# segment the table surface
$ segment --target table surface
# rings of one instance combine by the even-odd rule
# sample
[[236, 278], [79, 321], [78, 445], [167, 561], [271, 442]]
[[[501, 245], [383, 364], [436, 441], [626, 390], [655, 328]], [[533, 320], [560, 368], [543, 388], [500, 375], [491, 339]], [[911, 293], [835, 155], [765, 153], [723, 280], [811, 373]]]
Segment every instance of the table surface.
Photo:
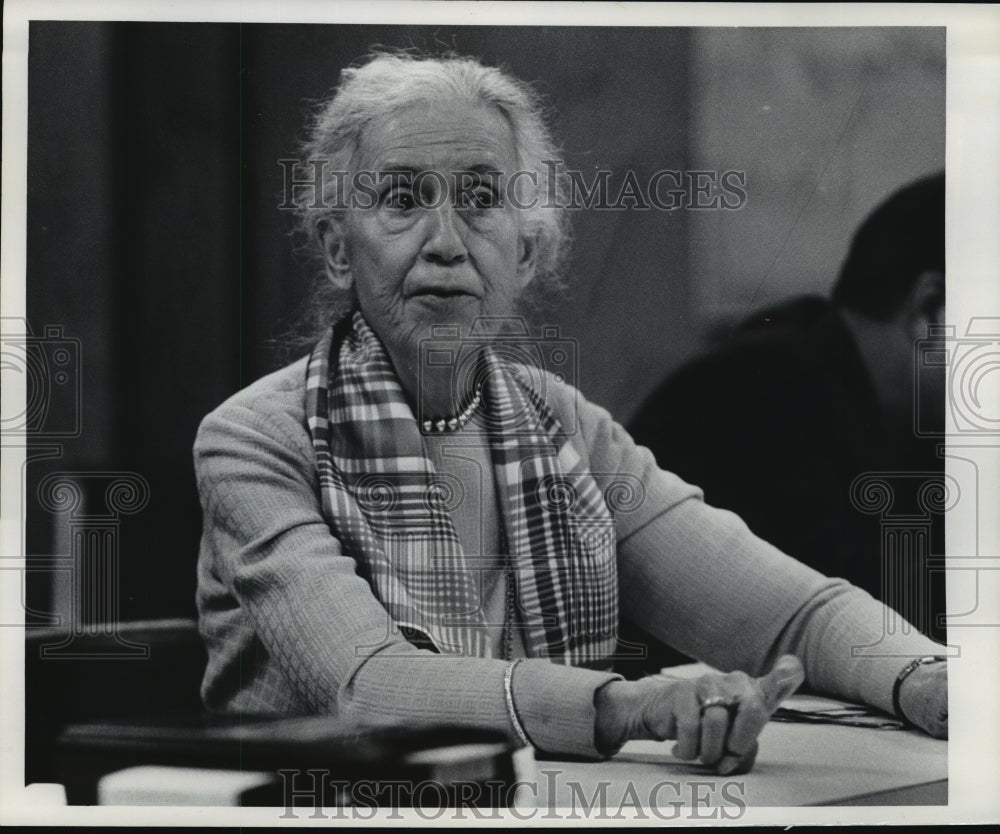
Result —
[[[588, 802], [605, 781], [608, 807], [617, 807], [633, 793], [646, 805], [682, 801], [689, 806], [697, 803], [713, 807], [743, 801], [749, 807], [779, 807], [830, 804], [862, 804], [869, 795], [911, 788], [899, 797], [905, 804], [944, 804], [947, 794], [942, 782], [948, 776], [947, 743], [913, 730], [885, 730], [831, 725], [769, 722], [760, 736], [760, 751], [752, 772], [739, 776], [717, 777], [704, 767], [672, 757], [673, 742], [630, 741], [610, 762], [535, 761], [537, 791], [521, 791], [517, 804], [538, 807], [580, 805], [582, 795]], [[882, 804], [898, 804], [888, 800]]]
[[[718, 778], [706, 767], [672, 757], [673, 742], [631, 741], [609, 762], [536, 761], [535, 789], [519, 792], [518, 805], [541, 807], [562, 807], [590, 800], [603, 782], [607, 782], [607, 804], [612, 806], [636, 796], [645, 804], [663, 804], [673, 801], [717, 807], [740, 801], [751, 807], [780, 807], [834, 804], [947, 804], [948, 743], [916, 730], [875, 728], [813, 723], [769, 722], [759, 737], [760, 751], [750, 774]], [[710, 670], [705, 664], [697, 663], [663, 669], [661, 676], [672, 679], [692, 678]], [[807, 708], [829, 706], [842, 702], [794, 694], [782, 706]]]

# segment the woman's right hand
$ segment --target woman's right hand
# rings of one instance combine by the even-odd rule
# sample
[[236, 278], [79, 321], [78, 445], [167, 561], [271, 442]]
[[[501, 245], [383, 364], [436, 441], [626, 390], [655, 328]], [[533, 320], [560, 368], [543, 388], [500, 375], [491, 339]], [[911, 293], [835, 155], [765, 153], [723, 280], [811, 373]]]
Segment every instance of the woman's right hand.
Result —
[[675, 681], [652, 677], [633, 682], [613, 681], [600, 688], [594, 698], [597, 713], [595, 733], [597, 748], [610, 755], [627, 741], [639, 739], [659, 740], [677, 739], [673, 754], [682, 759], [698, 759], [721, 775], [745, 773], [752, 768], [757, 752], [757, 738], [776, 708], [800, 686], [805, 676], [801, 663], [793, 655], [783, 655], [766, 676], [754, 678], [742, 672], [706, 674], [696, 679]]

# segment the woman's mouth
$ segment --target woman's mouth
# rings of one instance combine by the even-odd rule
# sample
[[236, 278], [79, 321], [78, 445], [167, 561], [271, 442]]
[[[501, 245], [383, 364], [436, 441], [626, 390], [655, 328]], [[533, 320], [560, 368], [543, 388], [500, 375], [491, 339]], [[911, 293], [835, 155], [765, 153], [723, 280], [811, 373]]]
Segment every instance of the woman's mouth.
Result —
[[430, 289], [422, 292], [423, 295], [430, 295], [443, 298], [470, 295], [466, 291], [457, 289]]
[[437, 301], [457, 300], [467, 298], [474, 298], [473, 294], [464, 289], [452, 287], [427, 287], [416, 291], [411, 294], [411, 298], [426, 300]]

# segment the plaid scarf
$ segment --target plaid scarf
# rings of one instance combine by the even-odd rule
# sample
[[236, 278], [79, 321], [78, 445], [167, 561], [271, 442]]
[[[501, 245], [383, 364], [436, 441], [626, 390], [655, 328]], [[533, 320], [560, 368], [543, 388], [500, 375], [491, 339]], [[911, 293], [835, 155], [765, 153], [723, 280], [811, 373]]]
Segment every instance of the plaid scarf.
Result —
[[[453, 477], [439, 475], [423, 450], [419, 428], [384, 347], [358, 311], [328, 330], [312, 353], [307, 370], [306, 413], [317, 461], [324, 516], [345, 553], [352, 556], [378, 599], [410, 641], [443, 652], [486, 657], [492, 652], [482, 603], [481, 572], [470, 568], [447, 507], [462, 487]], [[550, 408], [527, 381], [529, 375], [484, 346], [478, 357], [483, 400], [477, 415], [463, 430], [483, 432], [488, 438], [507, 552], [527, 654], [571, 665], [607, 668], [616, 645], [618, 617], [615, 525], [600, 488], [571, 444]]]

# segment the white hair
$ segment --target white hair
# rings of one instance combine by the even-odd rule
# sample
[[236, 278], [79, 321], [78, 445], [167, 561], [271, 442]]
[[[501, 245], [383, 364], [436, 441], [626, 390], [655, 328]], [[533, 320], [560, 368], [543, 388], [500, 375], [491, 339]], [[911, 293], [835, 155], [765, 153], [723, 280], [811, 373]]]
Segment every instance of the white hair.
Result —
[[[297, 166], [307, 166], [309, 171], [297, 170], [296, 181], [308, 181], [313, 177], [316, 163], [324, 162], [324, 173], [349, 172], [351, 160], [368, 126], [407, 106], [430, 101], [462, 98], [494, 106], [505, 116], [513, 132], [518, 169], [534, 172], [535, 183], [524, 176], [519, 180], [528, 190], [518, 199], [532, 207], [517, 210], [522, 234], [534, 243], [536, 264], [532, 288], [539, 296], [559, 287], [563, 262], [569, 245], [569, 224], [564, 177], [554, 173], [555, 166], [543, 164], [558, 159], [558, 151], [548, 127], [541, 97], [531, 86], [494, 67], [485, 66], [475, 58], [453, 54], [437, 56], [407, 51], [376, 51], [344, 71], [333, 94], [315, 108]], [[306, 235], [309, 250], [320, 256], [324, 250], [323, 236], [329, 227], [328, 220], [343, 210], [336, 194], [337, 176], [324, 176], [320, 201], [305, 188], [293, 196], [300, 229]], [[326, 289], [322, 306], [338, 308], [328, 312], [343, 314], [346, 300]]]

